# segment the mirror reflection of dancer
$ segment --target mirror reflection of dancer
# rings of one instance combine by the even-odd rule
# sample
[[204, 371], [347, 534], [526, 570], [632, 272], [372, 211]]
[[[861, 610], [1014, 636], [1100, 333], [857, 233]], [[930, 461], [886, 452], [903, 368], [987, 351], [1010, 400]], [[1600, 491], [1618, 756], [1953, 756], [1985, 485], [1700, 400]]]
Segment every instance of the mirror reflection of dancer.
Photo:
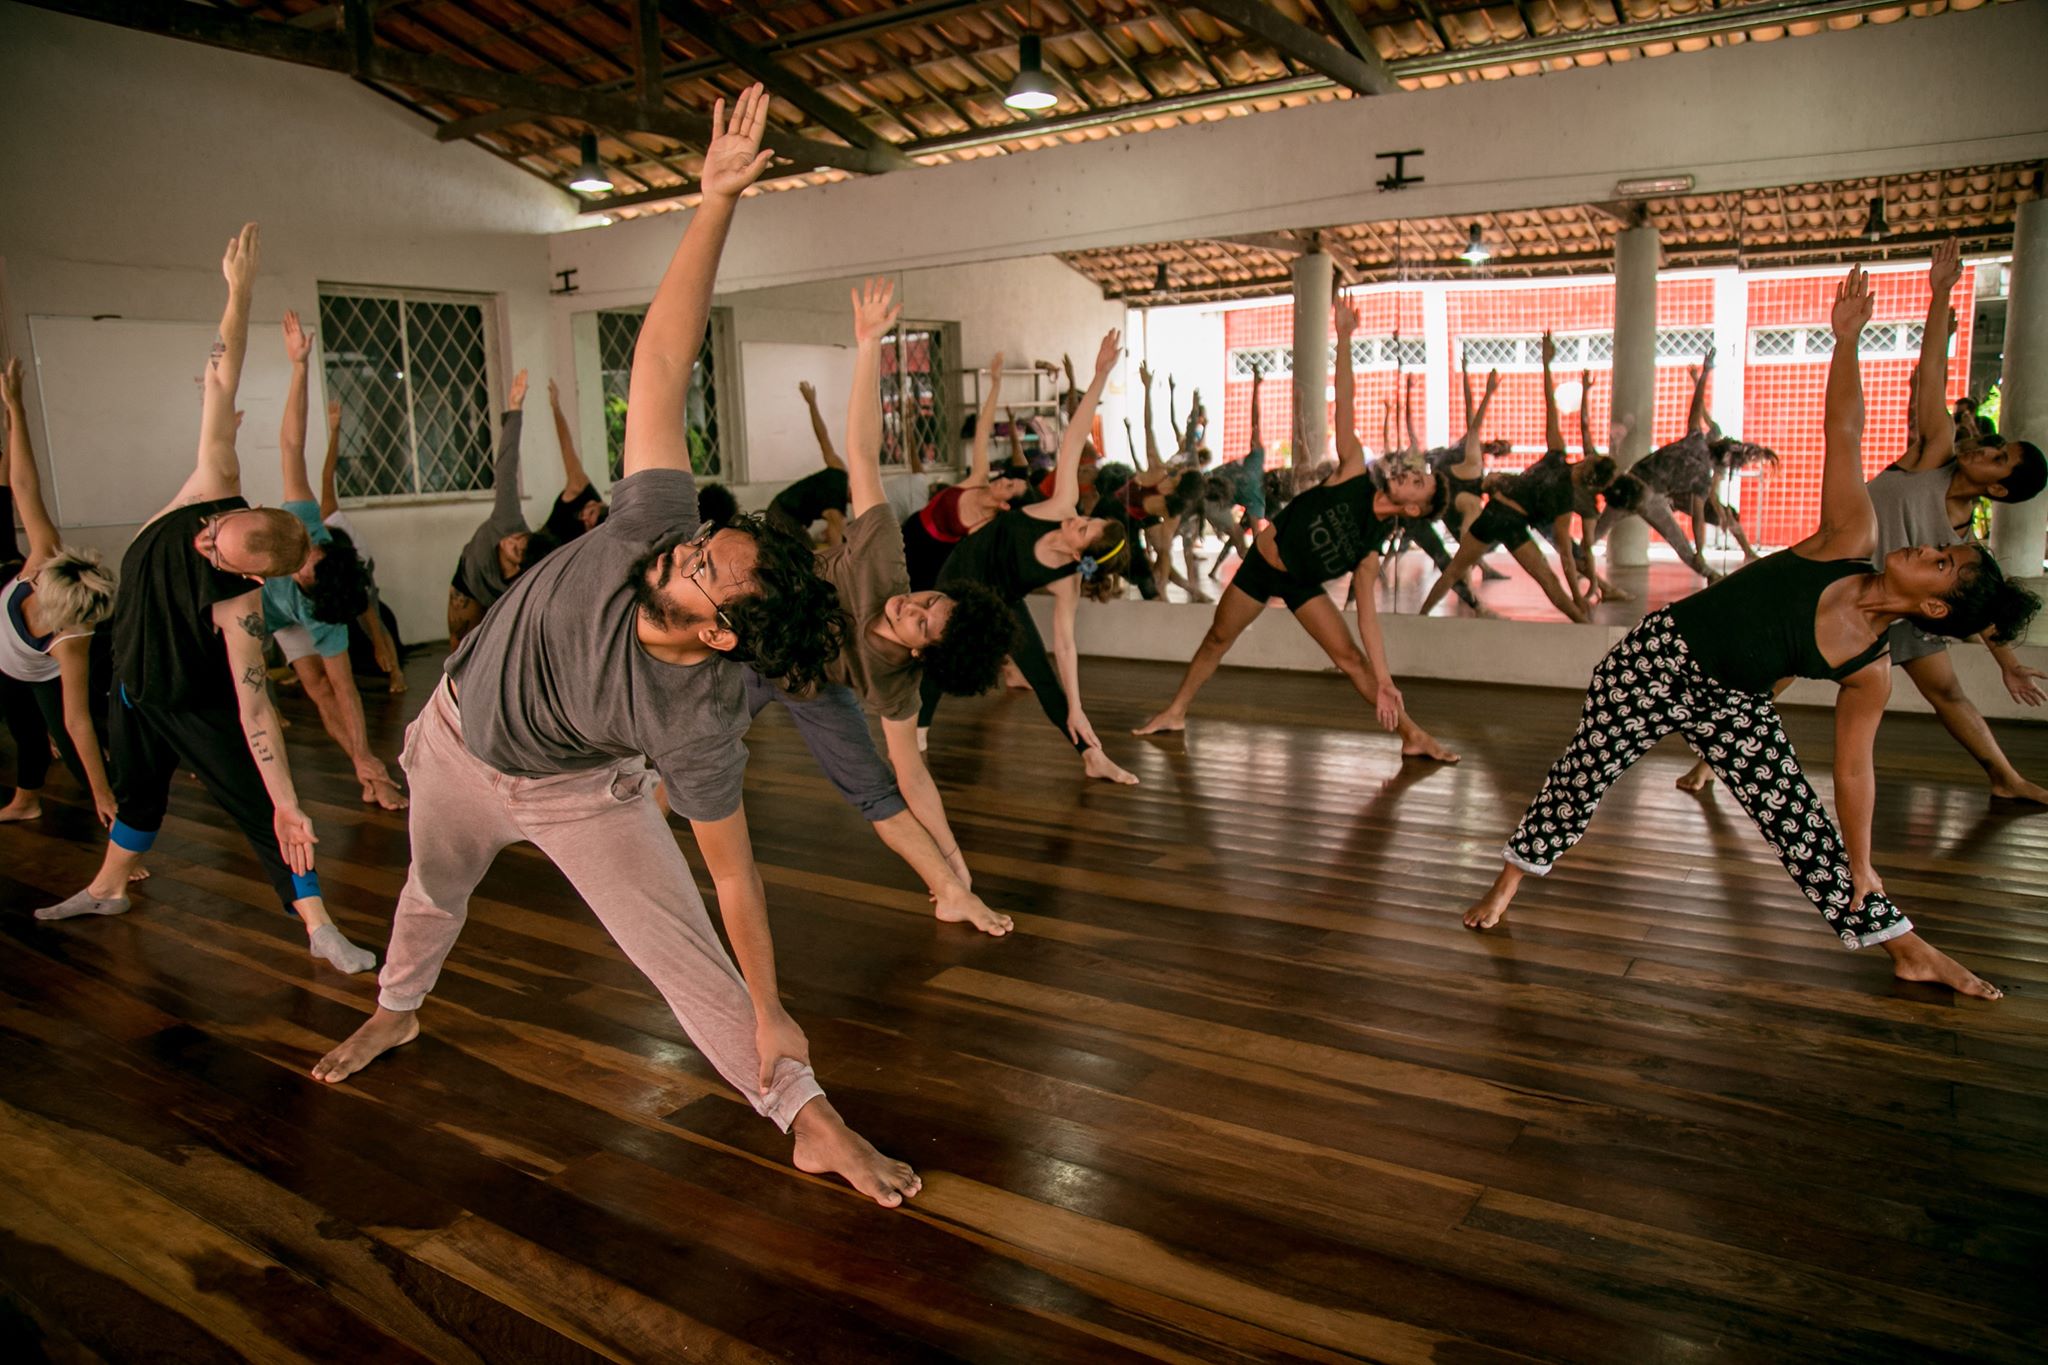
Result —
[[[1488, 410], [1499, 385], [1499, 370], [1490, 370], [1482, 394], [1475, 405], [1468, 352], [1460, 358], [1466, 430], [1460, 445], [1445, 451], [1430, 451], [1428, 463], [1443, 476], [1449, 494], [1440, 515], [1404, 519], [1403, 530], [1408, 540], [1427, 555], [1441, 573], [1448, 570], [1454, 558], [1436, 529], [1440, 520], [1456, 538], [1462, 539], [1465, 524], [1479, 516], [1484, 507], [1485, 460], [1489, 454], [1502, 458], [1510, 451], [1507, 441], [1484, 442], [1483, 430]], [[1482, 606], [1469, 582], [1462, 574], [1452, 581], [1451, 590], [1476, 614], [1491, 617], [1494, 613]], [[1482, 559], [1476, 561], [1483, 577], [1496, 580], [1506, 578]], [[1382, 430], [1391, 428], [1390, 409]]]
[[518, 577], [541, 560], [560, 543], [548, 531], [529, 531], [520, 500], [520, 446], [523, 429], [523, 403], [527, 389], [527, 372], [520, 369], [513, 378], [501, 422], [499, 447], [493, 464], [493, 506], [490, 514], [478, 527], [461, 552], [449, 591], [448, 618], [451, 654]]
[[[0, 822], [36, 820], [42, 815], [41, 793], [55, 744], [64, 763], [89, 794], [102, 827], [111, 827], [119, 806], [105, 765], [91, 698], [90, 659], [93, 633], [113, 612], [117, 581], [94, 550], [67, 549], [43, 502], [23, 401], [21, 360], [14, 356], [0, 375], [0, 411], [5, 413], [7, 448], [0, 470], [0, 564], [19, 562], [0, 590], [0, 701], [16, 750], [16, 790], [0, 813]], [[29, 542], [27, 556], [20, 556], [14, 540], [14, 508], [18, 506]]]
[[[706, 329], [716, 266], [740, 196], [771, 160], [759, 147], [769, 100], [758, 84], [739, 96], [728, 131], [723, 100], [715, 105], [699, 203], [649, 308], [634, 351], [621, 477], [607, 519], [516, 583], [447, 666], [447, 676], [409, 732], [406, 762], [414, 797], [410, 823], [412, 866], [398, 906], [375, 1015], [313, 1068], [315, 1078], [337, 1083], [418, 1034], [417, 1015], [462, 927], [470, 894], [505, 846], [531, 840], [560, 868], [629, 958], [652, 980], [703, 1055], [759, 1112], [795, 1136], [794, 1164], [811, 1173], [834, 1172], [880, 1204], [893, 1207], [919, 1191], [918, 1176], [850, 1131], [817, 1084], [803, 1032], [781, 1005], [766, 907], [741, 801], [746, 715], [740, 659], [802, 685], [837, 654], [844, 630], [830, 586], [814, 576], [809, 547], [748, 517], [729, 527], [696, 526], [697, 495], [686, 437], [687, 379]], [[721, 947], [693, 878], [651, 791], [660, 773], [674, 809], [692, 822], [741, 971]]]
[[[1121, 525], [1102, 518], [1077, 515], [1078, 467], [1096, 405], [1120, 352], [1119, 333], [1112, 329], [1099, 347], [1094, 375], [1066, 427], [1058, 453], [1053, 495], [1021, 509], [1005, 511], [957, 545], [940, 574], [940, 590], [976, 583], [992, 588], [1009, 605], [1016, 624], [1010, 654], [1048, 717], [1081, 756], [1087, 777], [1129, 785], [1139, 779], [1109, 760], [1082, 705], [1074, 624], [1084, 578], [1092, 592], [1106, 593], [1117, 587], [1119, 566], [1136, 550]], [[1049, 657], [1026, 600], [1041, 587], [1053, 597], [1053, 651]], [[923, 682], [919, 729], [928, 731], [941, 695], [935, 680], [928, 675]]]
[[126, 550], [111, 624], [114, 694], [108, 723], [117, 807], [102, 867], [87, 887], [60, 903], [35, 912], [43, 921], [125, 913], [130, 876], [158, 835], [178, 770], [192, 770], [245, 836], [286, 912], [301, 919], [312, 955], [347, 973], [374, 967], [375, 957], [347, 940], [328, 915], [314, 868], [315, 832], [296, 795], [263, 660], [263, 582], [301, 569], [312, 549], [301, 519], [284, 509], [251, 507], [240, 495], [235, 401], [247, 348], [249, 312], [259, 253], [258, 227], [250, 222], [229, 243], [221, 264], [229, 296], [203, 380], [201, 431], [194, 471], [171, 502], [145, 524]]
[[[1497, 545], [1505, 546], [1561, 613], [1574, 622], [1587, 621], [1587, 600], [1571, 550], [1571, 521], [1579, 492], [1598, 492], [1609, 486], [1616, 469], [1607, 457], [1570, 463], [1565, 450], [1551, 372], [1556, 343], [1546, 330], [1542, 342], [1543, 382], [1546, 395], [1546, 455], [1522, 473], [1489, 477], [1485, 509], [1463, 523], [1458, 551], [1424, 598], [1418, 613], [1428, 615], [1455, 583], [1461, 581], [1487, 551]], [[1553, 575], [1533, 540], [1533, 528], [1540, 523], [1552, 526], [1558, 547], [1559, 574]]]
[[[1954, 547], [1974, 542], [1974, 515], [1979, 498], [2018, 504], [2038, 495], [2048, 478], [2048, 465], [2038, 448], [2024, 441], [1993, 445], [1971, 440], [1958, 444], [1945, 402], [1947, 343], [1952, 318], [1950, 296], [1962, 273], [1959, 247], [1951, 240], [1937, 249], [1930, 277], [1932, 296], [1915, 383], [1913, 435], [1904, 456], [1869, 481], [1868, 490], [1879, 524], [1874, 568], [1894, 552], [1910, 546]], [[1993, 801], [2048, 805], [2048, 790], [2022, 776], [1994, 738], [1988, 723], [1963, 690], [1947, 650], [1947, 640], [1901, 620], [1889, 627], [1889, 654], [1932, 706], [1945, 728], [1986, 772]], [[2037, 706], [2047, 699], [2040, 686], [2045, 675], [2024, 665], [2007, 642], [1987, 631], [1977, 638], [1991, 650], [2009, 694], [2022, 705]], [[1712, 782], [1712, 771], [1702, 762], [1678, 782], [1683, 790], [1702, 791]]]
[[[2000, 992], [1925, 942], [1887, 896], [1872, 863], [1873, 741], [1891, 688], [1886, 637], [1895, 621], [1958, 638], [1992, 629], [2002, 639], [2015, 638], [2040, 601], [2006, 580], [1994, 559], [1979, 547], [1905, 547], [1871, 567], [1880, 524], [1859, 468], [1864, 409], [1856, 344], [1873, 302], [1861, 267], [1851, 270], [1837, 291], [1825, 411], [1826, 446], [1820, 524], [1812, 536], [1642, 620], [1596, 668], [1580, 726], [1503, 850], [1504, 866], [1489, 893], [1465, 913], [1468, 927], [1491, 928], [1506, 913], [1526, 873], [1542, 875], [1581, 838], [1606, 789], [1663, 737], [1675, 730], [1720, 773], [1805, 894], [1848, 948], [1883, 944], [1900, 978], [1945, 984], [1961, 993], [1996, 999]], [[1802, 773], [1770, 694], [1774, 681], [1787, 676], [1831, 679], [1841, 684], [1836, 703], [1835, 787], [1845, 839]]]
[[[1410, 717], [1388, 664], [1373, 589], [1381, 555], [1400, 518], [1440, 515], [1448, 493], [1442, 480], [1417, 456], [1382, 460], [1369, 467], [1351, 417], [1353, 386], [1349, 341], [1357, 322], [1348, 300], [1336, 304], [1339, 363], [1334, 371], [1339, 469], [1330, 479], [1298, 494], [1256, 538], [1252, 549], [1227, 587], [1209, 629], [1169, 705], [1132, 733], [1146, 735], [1182, 730], [1194, 698], [1245, 629], [1260, 618], [1269, 600], [1278, 597], [1373, 709], [1382, 726], [1400, 735], [1403, 755], [1455, 763], [1457, 758]], [[1340, 611], [1325, 585], [1351, 573], [1361, 648], [1352, 641]]]
[[1026, 479], [1005, 474], [992, 479], [989, 464], [991, 435], [1000, 400], [1004, 354], [998, 351], [990, 360], [988, 387], [975, 423], [968, 477], [933, 494], [924, 507], [901, 522], [910, 586], [914, 592], [927, 592], [937, 586], [940, 572], [954, 547], [1030, 491]]
[[368, 600], [351, 633], [351, 653], [360, 652], [353, 633], [359, 628], [376, 669], [385, 674], [390, 695], [401, 695], [407, 690], [400, 644], [393, 632], [395, 616], [388, 626], [385, 619], [388, 609], [382, 605], [373, 563], [350, 517], [340, 509], [336, 485], [343, 407], [338, 400], [330, 400], [327, 410], [327, 443], [321, 479], [319, 509], [323, 523], [338, 541], [344, 541], [358, 555]]
[[[1606, 505], [1593, 529], [1593, 545], [1602, 543], [1621, 520], [1630, 515], [1641, 517], [1677, 552], [1680, 560], [1711, 583], [1722, 577], [1703, 556], [1705, 525], [1726, 523], [1734, 519], [1732, 511], [1723, 515], [1715, 483], [1720, 468], [1715, 461], [1705, 392], [1713, 370], [1714, 353], [1710, 348], [1692, 373], [1694, 382], [1684, 437], [1652, 451], [1616, 477], [1602, 495]], [[1681, 510], [1692, 518], [1694, 537], [1689, 537], [1677, 522], [1674, 512]], [[1773, 460], [1775, 456], [1761, 447], [1743, 446], [1741, 453], [1759, 452]]]
[[[874, 279], [854, 295], [855, 358], [845, 440], [852, 517], [840, 542], [818, 553], [814, 571], [832, 585], [850, 626], [843, 648], [823, 669], [823, 680], [805, 691], [780, 687], [751, 666], [745, 670], [746, 704], [752, 716], [774, 701], [784, 707], [825, 776], [925, 884], [941, 921], [968, 923], [988, 934], [1007, 934], [1013, 922], [985, 905], [972, 891], [972, 879], [915, 738], [922, 680], [929, 676], [943, 693], [974, 695], [992, 688], [1014, 629], [1008, 605], [987, 587], [957, 584], [948, 591], [911, 591], [901, 529], [885, 492], [881, 471], [880, 344], [898, 314], [888, 281]], [[876, 752], [865, 710], [881, 717], [890, 762]]]
[[775, 495], [767, 510], [768, 524], [808, 541], [810, 525], [821, 520], [825, 523], [824, 545], [835, 546], [843, 539], [850, 498], [847, 467], [833, 446], [828, 428], [817, 404], [816, 391], [808, 381], [800, 381], [799, 387], [825, 467], [799, 479]]

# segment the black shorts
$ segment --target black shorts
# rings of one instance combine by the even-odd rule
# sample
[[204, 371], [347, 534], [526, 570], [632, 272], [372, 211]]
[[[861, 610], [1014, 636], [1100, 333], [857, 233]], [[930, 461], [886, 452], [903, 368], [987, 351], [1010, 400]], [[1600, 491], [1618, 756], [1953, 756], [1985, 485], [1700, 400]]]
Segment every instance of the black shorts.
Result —
[[1511, 552], [1530, 542], [1532, 537], [1528, 524], [1521, 514], [1497, 501], [1490, 501], [1481, 513], [1475, 517], [1460, 539], [1474, 539], [1486, 546], [1500, 545]]
[[1244, 556], [1229, 586], [1235, 588], [1263, 604], [1275, 598], [1282, 600], [1290, 611], [1296, 613], [1319, 596], [1325, 596], [1324, 585], [1273, 567], [1255, 546]]

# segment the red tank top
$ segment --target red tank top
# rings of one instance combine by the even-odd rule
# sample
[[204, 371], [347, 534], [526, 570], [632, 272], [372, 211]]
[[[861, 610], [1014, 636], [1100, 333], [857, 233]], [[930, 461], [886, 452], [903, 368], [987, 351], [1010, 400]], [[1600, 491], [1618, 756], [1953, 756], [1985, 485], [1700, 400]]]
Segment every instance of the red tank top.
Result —
[[946, 543], [957, 543], [969, 533], [960, 514], [959, 505], [966, 490], [957, 484], [940, 490], [919, 512], [919, 519], [925, 530], [936, 540]]

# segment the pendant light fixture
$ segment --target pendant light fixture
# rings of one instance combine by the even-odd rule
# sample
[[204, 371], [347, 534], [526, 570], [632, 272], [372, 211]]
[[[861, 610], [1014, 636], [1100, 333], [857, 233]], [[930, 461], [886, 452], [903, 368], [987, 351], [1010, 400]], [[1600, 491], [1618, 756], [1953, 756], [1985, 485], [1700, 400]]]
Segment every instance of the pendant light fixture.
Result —
[[606, 193], [615, 187], [598, 158], [596, 133], [585, 131], [580, 138], [580, 163], [575, 176], [570, 183], [570, 188], [584, 194]]
[[1868, 218], [1864, 230], [1864, 236], [1871, 243], [1879, 242], [1888, 234], [1889, 228], [1886, 218], [1884, 199], [1881, 194], [1870, 198]]
[[1464, 250], [1459, 253], [1459, 258], [1470, 264], [1476, 266], [1490, 259], [1492, 252], [1483, 239], [1479, 223], [1474, 223], [1469, 226], [1468, 241]]
[[[1056, 86], [1043, 70], [1042, 40], [1038, 32], [1030, 31], [1019, 35], [1018, 70], [1004, 97], [1006, 106], [1025, 112], [1035, 112], [1053, 107], [1059, 98]], [[1035, 27], [1035, 5], [1030, 15]]]

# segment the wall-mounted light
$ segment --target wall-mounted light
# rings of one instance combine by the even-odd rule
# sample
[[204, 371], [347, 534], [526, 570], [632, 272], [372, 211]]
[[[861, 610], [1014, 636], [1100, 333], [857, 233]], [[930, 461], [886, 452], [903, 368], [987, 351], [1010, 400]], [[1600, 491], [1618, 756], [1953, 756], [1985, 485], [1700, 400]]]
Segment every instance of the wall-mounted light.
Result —
[[581, 193], [588, 194], [610, 192], [614, 186], [597, 156], [597, 140], [595, 132], [584, 132], [580, 139], [580, 163], [575, 176], [570, 183], [570, 188]]
[[1671, 176], [1630, 179], [1617, 182], [1613, 192], [1616, 199], [1623, 200], [1649, 198], [1690, 193], [1694, 186], [1694, 177], [1689, 174]]
[[1041, 37], [1035, 33], [1024, 33], [1019, 37], [1019, 69], [1004, 98], [1005, 104], [1012, 108], [1032, 112], [1052, 107], [1058, 103], [1057, 87], [1043, 70]]
[[1459, 253], [1459, 258], [1473, 265], [1478, 265], [1489, 259], [1493, 253], [1483, 239], [1480, 226], [1474, 223], [1469, 226], [1468, 240], [1464, 250]]
[[1874, 243], [1881, 241], [1890, 232], [1885, 213], [1885, 203], [1882, 195], [1870, 197], [1868, 215], [1863, 234], [1868, 241]]

